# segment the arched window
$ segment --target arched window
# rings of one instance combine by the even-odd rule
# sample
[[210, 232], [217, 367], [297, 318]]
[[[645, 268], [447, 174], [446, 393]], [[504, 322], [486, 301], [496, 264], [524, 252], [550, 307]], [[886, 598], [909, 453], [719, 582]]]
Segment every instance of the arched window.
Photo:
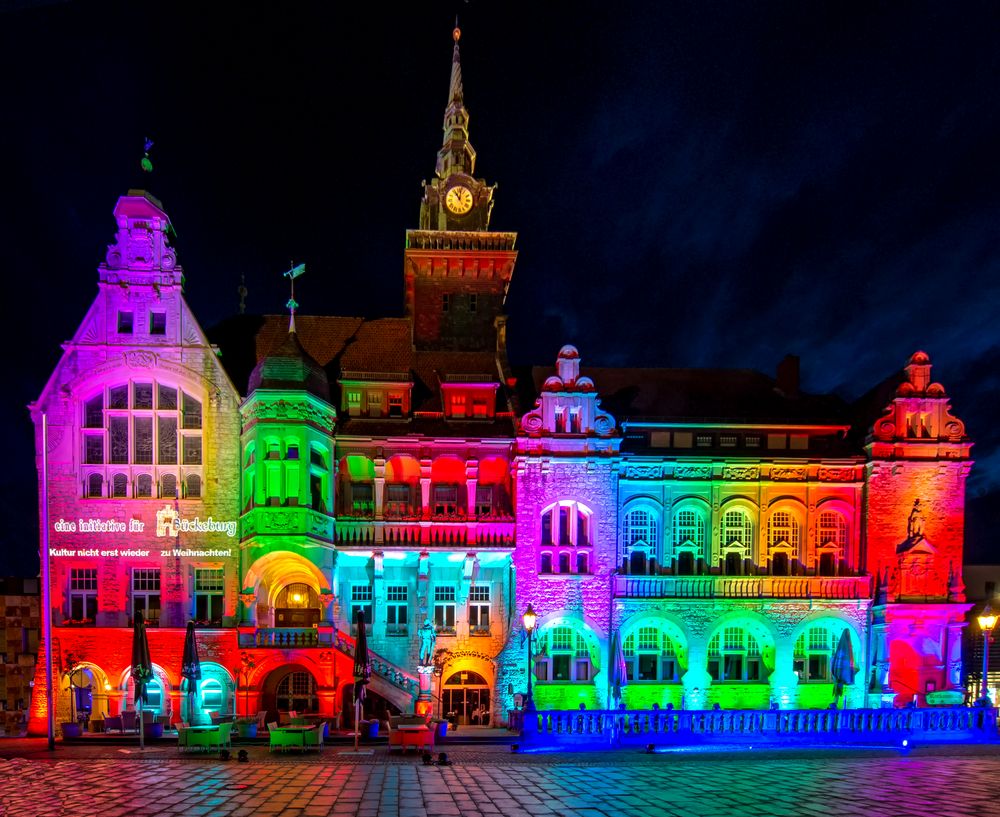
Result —
[[586, 640], [580, 632], [569, 626], [556, 626], [542, 633], [535, 665], [536, 678], [540, 682], [567, 683], [589, 683], [595, 672], [590, 651]]
[[836, 576], [839, 562], [847, 557], [847, 552], [849, 541], [848, 525], [844, 516], [836, 511], [825, 511], [819, 514], [817, 525], [817, 544], [818, 574], [824, 576]]
[[152, 496], [152, 477], [148, 474], [139, 474], [136, 480], [135, 495], [139, 498], [148, 498]]
[[218, 712], [223, 709], [224, 698], [222, 685], [216, 679], [207, 679], [200, 682], [199, 687], [201, 695], [203, 710]]
[[171, 474], [165, 474], [161, 480], [161, 498], [177, 498], [177, 479], [175, 475]]
[[713, 635], [708, 646], [708, 672], [715, 683], [734, 682], [744, 682], [755, 683], [763, 680], [763, 668], [760, 645], [756, 636], [740, 626], [727, 626]]
[[387, 461], [385, 467], [385, 492], [383, 504], [385, 518], [393, 520], [404, 519], [419, 519], [421, 515], [421, 505], [419, 483], [421, 472], [420, 464], [413, 456], [395, 455]]
[[341, 459], [339, 468], [340, 476], [340, 512], [343, 516], [356, 518], [369, 519], [374, 516], [374, 486], [375, 472], [374, 463], [365, 456], [349, 455]]
[[102, 496], [103, 490], [103, 478], [101, 474], [93, 473], [87, 476], [87, 483], [86, 496], [89, 498], [98, 498]]
[[673, 539], [675, 551], [682, 548], [692, 549], [698, 557], [704, 557], [705, 537], [705, 524], [702, 515], [697, 511], [691, 508], [684, 508], [674, 512]]
[[721, 524], [721, 545], [723, 549], [734, 547], [740, 547], [748, 551], [753, 545], [753, 526], [751, 516], [746, 510], [739, 508], [732, 508], [723, 514]]
[[623, 651], [626, 661], [627, 677], [629, 681], [644, 682], [675, 683], [679, 680], [679, 667], [676, 646], [670, 635], [657, 626], [645, 625], [626, 637], [623, 643]]
[[201, 497], [201, 477], [196, 474], [189, 474], [186, 479], [186, 496], [189, 498], [197, 498]]
[[440, 519], [456, 519], [465, 517], [467, 512], [466, 463], [457, 457], [449, 456], [440, 456], [433, 461], [431, 467], [431, 512], [433, 517]]
[[553, 565], [552, 554], [551, 552], [544, 552], [541, 554], [540, 565], [540, 573], [545, 574], [551, 574]]
[[589, 556], [587, 552], [579, 551], [576, 555], [576, 572], [579, 574], [589, 574]]
[[770, 516], [768, 523], [768, 545], [769, 551], [778, 547], [783, 547], [789, 549], [793, 557], [798, 557], [800, 541], [800, 525], [795, 516], [790, 511], [775, 511]]
[[835, 627], [815, 625], [803, 632], [796, 641], [794, 651], [794, 669], [802, 683], [815, 683], [830, 682], [832, 678], [831, 670], [833, 654], [845, 626]]
[[653, 512], [645, 509], [636, 509], [628, 512], [625, 516], [623, 524], [623, 543], [626, 549], [637, 543], [643, 544], [655, 548], [657, 541], [657, 519]]
[[123, 473], [115, 473], [112, 478], [112, 497], [117, 498], [123, 498], [127, 496], [128, 476]]
[[658, 542], [658, 518], [651, 509], [637, 508], [626, 513], [623, 521], [622, 534], [622, 555], [623, 569], [632, 574], [647, 574], [650, 561], [656, 558]]
[[315, 680], [309, 672], [301, 671], [288, 673], [278, 684], [276, 694], [276, 704], [278, 709], [282, 711], [311, 712], [317, 711], [318, 705]]
[[571, 567], [570, 554], [567, 552], [561, 552], [559, 555], [559, 572], [565, 574], [571, 572]]

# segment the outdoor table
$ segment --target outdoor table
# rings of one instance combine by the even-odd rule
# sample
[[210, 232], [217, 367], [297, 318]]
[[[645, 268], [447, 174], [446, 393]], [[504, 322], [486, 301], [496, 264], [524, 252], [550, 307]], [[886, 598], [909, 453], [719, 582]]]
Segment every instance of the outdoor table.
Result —
[[399, 725], [396, 729], [402, 733], [402, 742], [403, 752], [407, 747], [422, 748], [432, 744], [433, 740], [433, 736], [430, 729], [426, 725], [420, 724], [414, 724], [410, 725]]
[[[297, 748], [304, 749], [305, 743], [304, 733], [316, 727], [305, 725], [296, 725], [292, 726], [279, 727], [271, 731], [272, 739], [271, 744], [272, 752], [275, 747], [282, 748], [286, 748], [290, 746]], [[279, 736], [291, 737], [294, 739], [287, 743], [283, 742]]]

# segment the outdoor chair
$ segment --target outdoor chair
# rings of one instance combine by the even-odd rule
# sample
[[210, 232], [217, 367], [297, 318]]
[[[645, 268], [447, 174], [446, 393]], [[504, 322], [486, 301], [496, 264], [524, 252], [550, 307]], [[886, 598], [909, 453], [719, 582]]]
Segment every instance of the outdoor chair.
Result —
[[314, 747], [319, 750], [322, 751], [326, 735], [327, 723], [324, 721], [317, 724], [316, 727], [302, 732], [303, 746], [304, 749], [309, 749]]
[[235, 723], [231, 721], [220, 725], [219, 730], [219, 744], [220, 748], [231, 748], [231, 733]]
[[138, 716], [136, 710], [128, 710], [121, 713], [122, 725], [122, 730], [126, 732], [138, 732]]
[[192, 734], [187, 726], [183, 725], [178, 728], [178, 751], [184, 752], [189, 747], [189, 743], [188, 739], [190, 734]]
[[302, 730], [289, 731], [276, 727], [270, 731], [270, 739], [269, 750], [273, 752], [276, 750], [283, 751], [289, 748], [303, 749], [304, 745], [304, 735]]
[[186, 739], [186, 747], [200, 751], [209, 751], [215, 743], [217, 746], [218, 737], [218, 733], [214, 731], [200, 730], [189, 730]]
[[267, 725], [266, 720], [267, 714], [266, 710], [262, 710], [257, 713], [257, 724], [258, 730], [264, 730]]
[[115, 716], [107, 716], [104, 721], [104, 732], [118, 731], [120, 733], [124, 733], [124, 726], [122, 717], [119, 715]]

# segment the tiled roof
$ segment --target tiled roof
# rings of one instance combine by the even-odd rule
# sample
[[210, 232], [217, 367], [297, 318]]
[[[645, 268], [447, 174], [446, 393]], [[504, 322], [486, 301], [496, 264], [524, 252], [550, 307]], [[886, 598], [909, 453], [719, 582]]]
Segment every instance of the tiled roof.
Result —
[[[848, 405], [836, 395], [782, 394], [773, 378], [752, 370], [605, 368], [583, 367], [581, 373], [594, 381], [603, 408], [612, 414], [618, 422], [648, 420], [683, 422], [782, 423], [850, 424]], [[531, 377], [537, 392], [554, 371], [552, 367], [533, 367]]]

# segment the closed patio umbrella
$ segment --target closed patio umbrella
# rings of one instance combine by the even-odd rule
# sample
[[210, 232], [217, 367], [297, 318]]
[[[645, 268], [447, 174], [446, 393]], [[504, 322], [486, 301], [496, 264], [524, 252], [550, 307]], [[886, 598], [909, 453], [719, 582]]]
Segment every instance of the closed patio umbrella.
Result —
[[197, 683], [202, 676], [197, 648], [195, 624], [193, 621], [188, 621], [182, 656], [182, 677], [188, 680], [188, 703], [187, 718], [190, 723], [194, 724], [194, 706]]
[[356, 629], [357, 633], [354, 657], [354, 675], [355, 683], [354, 688], [355, 710], [355, 751], [358, 747], [359, 737], [361, 704], [365, 697], [365, 688], [369, 681], [371, 669], [367, 641], [364, 610], [358, 609], [356, 615]]
[[620, 630], [615, 630], [610, 648], [611, 694], [616, 706], [620, 704], [623, 695], [623, 691], [628, 682], [627, 673], [627, 666], [624, 655]]
[[854, 660], [853, 649], [849, 630], [845, 628], [842, 633], [832, 659], [831, 672], [834, 683], [834, 702], [838, 704], [840, 695], [844, 692], [844, 687], [853, 684], [858, 670]]
[[153, 675], [153, 671], [146, 631], [145, 621], [141, 611], [137, 609], [134, 620], [131, 666], [131, 676], [134, 688], [134, 698], [139, 725], [140, 749], [144, 748], [144, 727], [142, 717], [142, 704], [148, 702], [147, 686]]

